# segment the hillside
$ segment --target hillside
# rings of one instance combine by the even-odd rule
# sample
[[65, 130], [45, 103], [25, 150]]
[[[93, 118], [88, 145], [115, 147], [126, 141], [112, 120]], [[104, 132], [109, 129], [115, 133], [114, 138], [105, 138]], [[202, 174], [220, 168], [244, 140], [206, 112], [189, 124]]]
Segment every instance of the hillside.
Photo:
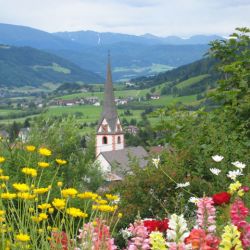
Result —
[[188, 39], [184, 39], [177, 37], [167, 37], [163, 38], [154, 36], [150, 34], [146, 34], [142, 36], [138, 36], [115, 33], [99, 33], [92, 31], [67, 32], [57, 33], [50, 33], [28, 27], [8, 24], [0, 24], [0, 44], [8, 44], [16, 46], [29, 46], [35, 48], [41, 49], [47, 52], [55, 54], [68, 60], [82, 68], [86, 69], [101, 75], [104, 77], [106, 69], [107, 53], [110, 49], [112, 57], [113, 80], [125, 80], [146, 75], [146, 76], [153, 75], [201, 59], [208, 49], [208, 42], [219, 37], [213, 36], [195, 36]]
[[209, 88], [213, 88], [216, 87], [216, 83], [219, 78], [219, 75], [215, 68], [216, 62], [213, 58], [205, 58], [195, 62], [185, 65], [164, 73], [161, 73], [155, 76], [147, 77], [141, 77], [133, 79], [132, 82], [136, 83], [140, 88], [151, 87], [164, 83], [160, 93], [165, 94], [172, 94], [181, 96], [185, 95], [189, 95], [198, 94], [203, 92]]
[[28, 47], [16, 47], [4, 45], [0, 45], [0, 86], [22, 86], [26, 85], [35, 86], [47, 82], [52, 82], [56, 83], [60, 82], [72, 82], [79, 81], [87, 83], [92, 83], [101, 82], [105, 81], [100, 76], [89, 71], [82, 69], [70, 62], [57, 56], [35, 49]]

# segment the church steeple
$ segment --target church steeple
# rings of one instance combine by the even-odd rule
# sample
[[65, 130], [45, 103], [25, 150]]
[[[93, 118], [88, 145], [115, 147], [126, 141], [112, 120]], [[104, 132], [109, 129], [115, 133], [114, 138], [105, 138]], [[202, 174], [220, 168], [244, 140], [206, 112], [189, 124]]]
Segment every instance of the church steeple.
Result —
[[110, 53], [108, 53], [107, 73], [106, 81], [104, 89], [104, 98], [103, 109], [101, 119], [102, 121], [104, 117], [106, 119], [110, 127], [112, 132], [116, 131], [115, 130], [115, 126], [118, 118], [116, 107], [114, 94], [112, 81], [111, 64]]
[[104, 88], [104, 95], [103, 108], [101, 116], [98, 124], [96, 138], [96, 157], [102, 152], [119, 150], [124, 148], [124, 136], [120, 122], [118, 116], [116, 107], [112, 81], [111, 65], [110, 54], [108, 54], [107, 73], [106, 82]]

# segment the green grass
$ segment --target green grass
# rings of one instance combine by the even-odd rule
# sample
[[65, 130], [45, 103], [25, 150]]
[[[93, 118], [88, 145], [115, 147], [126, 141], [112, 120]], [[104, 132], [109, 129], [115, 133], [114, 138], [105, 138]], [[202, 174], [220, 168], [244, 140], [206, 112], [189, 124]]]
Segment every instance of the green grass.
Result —
[[0, 109], [0, 116], [13, 114], [22, 113], [23, 111], [22, 110], [18, 110], [6, 109]]
[[181, 88], [187, 87], [193, 85], [206, 78], [210, 75], [208, 74], [203, 74], [205, 75], [201, 75], [193, 77], [190, 78], [177, 84], [176, 87], [180, 89]]
[[[140, 97], [145, 96], [148, 91], [149, 93], [149, 89], [144, 89], [142, 90], [121, 90], [115, 91], [115, 95], [117, 98], [120, 97], [124, 98], [127, 97]], [[56, 98], [59, 99], [68, 100], [78, 98], [82, 98], [87, 97], [94, 96], [99, 98], [99, 100], [103, 100], [103, 92], [88, 92], [84, 93], [79, 93], [67, 95], [61, 96]]]
[[34, 65], [32, 68], [37, 71], [40, 70], [46, 69], [50, 69], [56, 72], [62, 73], [65, 74], [70, 74], [71, 72], [71, 70], [67, 68], [65, 68], [56, 63], [52, 63], [52, 65], [48, 66], [38, 65]]

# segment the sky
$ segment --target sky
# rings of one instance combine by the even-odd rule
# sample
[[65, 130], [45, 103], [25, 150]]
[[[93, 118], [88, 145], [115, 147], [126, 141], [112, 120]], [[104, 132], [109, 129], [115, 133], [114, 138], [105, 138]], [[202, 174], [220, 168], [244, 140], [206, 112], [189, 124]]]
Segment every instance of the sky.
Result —
[[188, 37], [197, 34], [213, 34], [226, 36], [232, 33], [236, 27], [250, 27], [250, 0], [0, 0], [0, 23], [7, 23], [28, 26], [50, 32], [88, 30], [93, 30], [99, 32], [113, 32], [138, 35], [149, 33], [160, 36], [166, 36], [175, 35], [183, 37]]

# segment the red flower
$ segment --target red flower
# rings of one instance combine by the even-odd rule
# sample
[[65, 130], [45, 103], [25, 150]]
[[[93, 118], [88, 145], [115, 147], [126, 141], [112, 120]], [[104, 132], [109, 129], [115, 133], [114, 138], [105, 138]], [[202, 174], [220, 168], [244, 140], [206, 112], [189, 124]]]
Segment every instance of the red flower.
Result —
[[189, 236], [185, 239], [185, 243], [187, 244], [191, 244], [193, 250], [200, 250], [198, 249], [207, 250], [217, 250], [218, 248], [219, 243], [219, 239], [215, 236], [211, 234], [206, 235], [205, 231], [202, 229], [192, 229]]
[[212, 197], [213, 200], [215, 205], [220, 205], [224, 203], [227, 204], [230, 202], [231, 195], [229, 193], [225, 192], [219, 192], [221, 193], [214, 194]]
[[53, 249], [68, 250], [68, 239], [67, 234], [63, 231], [61, 232], [52, 232], [51, 249]]
[[147, 229], [150, 234], [153, 231], [158, 231], [163, 232], [167, 231], [168, 227], [168, 223], [169, 221], [168, 219], [158, 220], [148, 219], [150, 220], [144, 220], [143, 223], [144, 225]]

